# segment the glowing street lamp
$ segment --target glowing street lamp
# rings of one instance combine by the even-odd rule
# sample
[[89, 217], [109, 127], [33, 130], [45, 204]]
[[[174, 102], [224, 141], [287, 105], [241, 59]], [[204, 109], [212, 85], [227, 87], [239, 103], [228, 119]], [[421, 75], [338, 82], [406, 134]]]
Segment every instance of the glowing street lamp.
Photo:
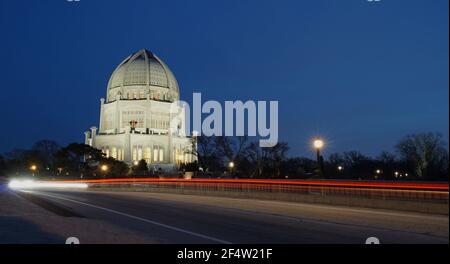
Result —
[[377, 179], [378, 179], [381, 174], [382, 174], [382, 170], [381, 169], [377, 169], [375, 170], [375, 174], [374, 178]]
[[100, 171], [107, 172], [109, 168], [108, 167], [107, 165], [102, 165], [100, 169], [102, 170]]
[[33, 165], [30, 166], [30, 170], [32, 171], [32, 176], [35, 176], [35, 173], [37, 169], [37, 166], [33, 164]]
[[321, 154], [320, 152], [322, 148], [323, 148], [325, 144], [322, 138], [316, 137], [313, 142], [313, 146], [316, 150], [317, 158], [317, 162], [320, 176], [321, 175], [323, 174], [323, 167]]
[[233, 173], [235, 167], [235, 163], [232, 161], [231, 160], [228, 164], [229, 172], [232, 173]]
[[322, 149], [324, 145], [324, 141], [320, 138], [316, 138], [313, 142], [314, 148], [318, 150]]
[[106, 177], [107, 174], [109, 169], [108, 165], [104, 164], [100, 166], [100, 169], [103, 175], [103, 177]]
[[343, 169], [343, 166], [339, 166], [337, 167], [338, 171], [343, 171], [344, 167]]

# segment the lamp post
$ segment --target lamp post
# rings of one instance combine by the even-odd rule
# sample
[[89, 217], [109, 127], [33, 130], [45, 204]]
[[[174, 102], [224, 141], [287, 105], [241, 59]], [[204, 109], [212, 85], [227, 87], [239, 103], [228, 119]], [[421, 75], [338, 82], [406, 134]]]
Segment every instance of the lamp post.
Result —
[[382, 170], [380, 169], [378, 169], [374, 172], [376, 173], [375, 178], [376, 179], [378, 179], [381, 174], [382, 174]]
[[318, 167], [319, 173], [320, 176], [324, 175], [323, 174], [323, 160], [321, 154], [321, 150], [324, 146], [324, 141], [320, 138], [316, 138], [315, 140], [314, 138], [313, 145], [316, 150], [317, 160]]
[[109, 167], [108, 166], [104, 164], [104, 165], [101, 166], [100, 169], [103, 173], [106, 178], [107, 171], [108, 173]]
[[232, 173], [235, 166], [234, 162], [232, 161], [230, 161], [228, 165], [229, 171], [230, 169], [230, 173]]
[[35, 174], [36, 170], [37, 170], [37, 166], [33, 164], [33, 165], [30, 166], [30, 170], [32, 171], [32, 175], [34, 178]]

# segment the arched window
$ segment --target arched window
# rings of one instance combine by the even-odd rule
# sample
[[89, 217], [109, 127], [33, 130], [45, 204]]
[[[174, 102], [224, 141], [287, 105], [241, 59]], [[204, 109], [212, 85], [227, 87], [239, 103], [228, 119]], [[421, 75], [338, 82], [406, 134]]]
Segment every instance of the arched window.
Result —
[[117, 159], [117, 148], [116, 147], [112, 147], [111, 152], [111, 156], [112, 158]]
[[133, 161], [137, 161], [137, 148], [135, 147], [133, 147], [132, 152], [132, 159]]
[[164, 152], [162, 148], [160, 148], [159, 151], [159, 161], [162, 162], [164, 161]]
[[123, 159], [123, 150], [120, 148], [118, 148], [117, 151], [117, 160], [118, 160], [122, 161]]
[[158, 160], [158, 151], [157, 147], [154, 147], [154, 151], [153, 155], [154, 159], [153, 157], [154, 162], [157, 162]]
[[108, 158], [110, 154], [109, 149], [110, 148], [105, 148], [104, 152], [107, 158]]
[[137, 154], [137, 160], [139, 160], [139, 161], [143, 159], [143, 152], [142, 147], [138, 147]]
[[146, 147], [144, 151], [144, 158], [147, 163], [147, 164], [151, 163], [151, 149], [150, 147]]

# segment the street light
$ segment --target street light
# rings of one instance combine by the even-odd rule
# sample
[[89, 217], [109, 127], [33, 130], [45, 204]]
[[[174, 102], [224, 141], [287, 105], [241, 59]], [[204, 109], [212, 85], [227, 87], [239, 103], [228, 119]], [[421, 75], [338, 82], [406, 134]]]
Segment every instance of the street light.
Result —
[[373, 177], [376, 179], [378, 179], [381, 174], [382, 174], [382, 170], [378, 169], [376, 169], [375, 173], [377, 174]]
[[30, 166], [30, 170], [32, 171], [32, 176], [35, 176], [35, 173], [37, 169], [37, 166], [33, 164], [33, 165]]
[[321, 150], [324, 146], [324, 141], [320, 138], [318, 137], [314, 139], [313, 144], [313, 145], [316, 150], [317, 157], [317, 161], [319, 173], [321, 176], [323, 173], [323, 169], [322, 158], [320, 152]]
[[232, 161], [231, 160], [228, 164], [228, 166], [230, 174], [233, 174], [234, 169], [235, 165], [236, 164]]
[[323, 148], [324, 144], [324, 141], [322, 139], [318, 138], [316, 138], [313, 143], [315, 149], [321, 150], [319, 149]]
[[339, 166], [337, 167], [338, 171], [342, 171], [344, 169], [343, 166]]
[[108, 171], [108, 166], [106, 165], [102, 165], [101, 167], [101, 171], [105, 172]]

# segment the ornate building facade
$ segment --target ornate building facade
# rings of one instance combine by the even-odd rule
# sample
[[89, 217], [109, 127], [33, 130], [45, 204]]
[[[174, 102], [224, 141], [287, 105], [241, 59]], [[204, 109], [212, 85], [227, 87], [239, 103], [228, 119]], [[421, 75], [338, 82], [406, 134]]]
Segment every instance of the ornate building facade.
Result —
[[150, 167], [156, 169], [170, 170], [183, 163], [193, 162], [194, 158], [190, 153], [191, 141], [188, 137], [184, 136], [185, 122], [184, 115], [173, 115], [173, 102], [179, 100], [180, 94], [179, 88], [176, 78], [166, 64], [150, 51], [143, 49], [131, 55], [121, 62], [112, 74], [108, 83], [106, 99], [101, 99], [99, 128], [93, 127], [85, 133], [85, 143], [103, 151], [107, 157], [111, 157], [132, 164], [144, 159]]

